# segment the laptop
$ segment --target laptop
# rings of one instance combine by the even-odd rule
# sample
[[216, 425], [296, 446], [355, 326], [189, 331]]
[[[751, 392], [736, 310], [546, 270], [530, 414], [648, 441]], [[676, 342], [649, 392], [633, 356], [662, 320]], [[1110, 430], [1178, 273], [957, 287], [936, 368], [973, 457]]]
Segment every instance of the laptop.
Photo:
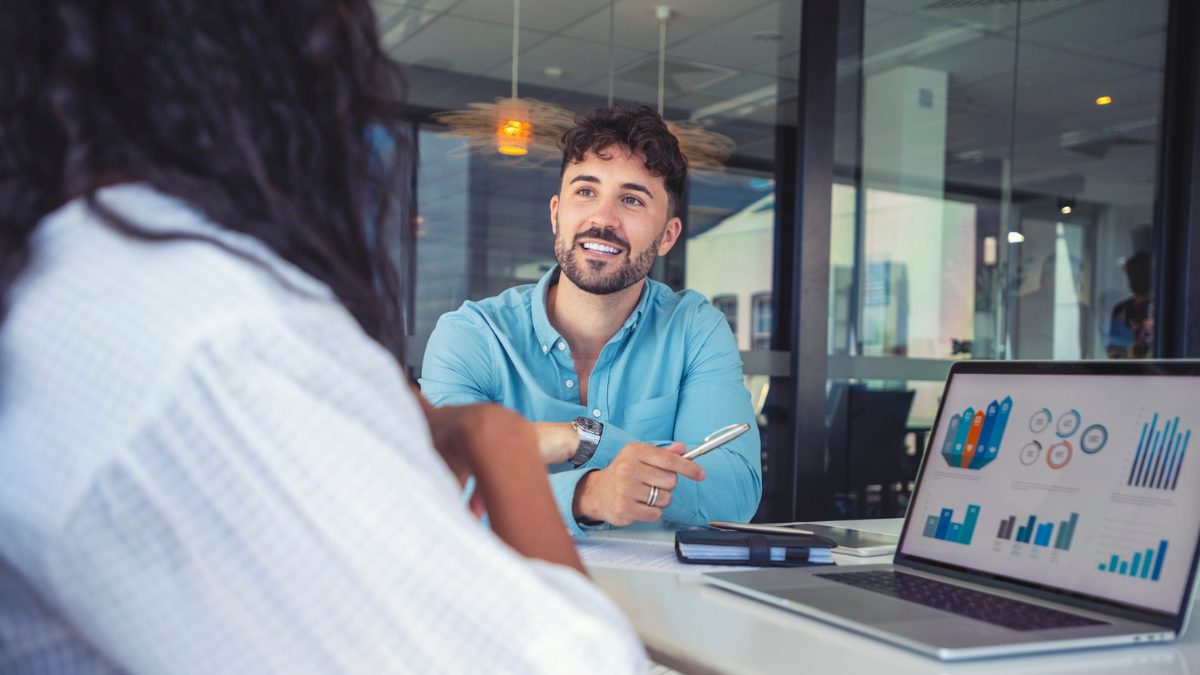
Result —
[[1185, 631], [1195, 595], [1200, 519], [1200, 437], [1200, 380], [1200, 361], [1105, 362], [962, 362], [952, 366], [917, 479], [892, 565], [786, 568], [704, 574], [705, 582], [947, 661], [1089, 647], [1173, 641]]

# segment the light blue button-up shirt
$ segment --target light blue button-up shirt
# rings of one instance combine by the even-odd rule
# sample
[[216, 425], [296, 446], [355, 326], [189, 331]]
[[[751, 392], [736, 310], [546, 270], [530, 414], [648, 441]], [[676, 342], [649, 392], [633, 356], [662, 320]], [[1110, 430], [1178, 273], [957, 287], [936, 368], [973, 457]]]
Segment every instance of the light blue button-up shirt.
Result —
[[427, 344], [420, 383], [424, 395], [435, 405], [494, 401], [515, 410], [534, 422], [566, 422], [585, 415], [604, 423], [603, 437], [594, 456], [578, 469], [568, 463], [551, 466], [550, 481], [564, 519], [575, 536], [586, 535], [571, 513], [577, 483], [586, 472], [607, 466], [627, 443], [681, 441], [691, 447], [715, 430], [733, 423], [749, 423], [751, 431], [696, 461], [706, 470], [706, 479], [698, 483], [681, 476], [663, 517], [668, 524], [701, 525], [713, 520], [746, 521], [755, 513], [761, 494], [760, 440], [749, 395], [742, 382], [742, 365], [734, 337], [723, 315], [695, 291], [677, 292], [648, 278], [635, 310], [604, 347], [590, 375], [587, 402], [581, 402], [570, 346], [549, 321], [545, 304], [547, 289], [559, 280], [556, 266], [537, 283], [515, 287], [497, 296], [465, 305], [441, 317]]

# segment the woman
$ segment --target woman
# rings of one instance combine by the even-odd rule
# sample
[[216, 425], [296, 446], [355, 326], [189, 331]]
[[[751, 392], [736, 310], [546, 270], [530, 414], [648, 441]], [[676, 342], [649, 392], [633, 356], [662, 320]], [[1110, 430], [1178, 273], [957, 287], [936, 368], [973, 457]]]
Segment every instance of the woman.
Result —
[[[0, 672], [242, 672], [619, 671], [640, 667], [643, 658], [622, 617], [588, 582], [554, 507], [530, 427], [515, 415], [489, 405], [423, 411], [402, 374], [398, 279], [385, 250], [404, 211], [402, 161], [410, 153], [398, 117], [397, 73], [381, 49], [367, 0], [141, 0], [19, 0], [5, 5], [0, 41], [0, 487]], [[476, 510], [490, 513], [490, 532], [461, 505], [459, 485], [471, 474], [478, 480]]]

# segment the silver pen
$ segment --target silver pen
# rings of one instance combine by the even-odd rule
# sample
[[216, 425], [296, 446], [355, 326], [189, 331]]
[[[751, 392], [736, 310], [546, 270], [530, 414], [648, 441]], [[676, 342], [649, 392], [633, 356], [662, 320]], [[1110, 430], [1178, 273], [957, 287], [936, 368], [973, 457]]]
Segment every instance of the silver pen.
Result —
[[698, 445], [683, 455], [684, 459], [693, 460], [704, 454], [733, 440], [750, 429], [750, 425], [746, 423], [735, 423], [720, 429], [710, 434]]

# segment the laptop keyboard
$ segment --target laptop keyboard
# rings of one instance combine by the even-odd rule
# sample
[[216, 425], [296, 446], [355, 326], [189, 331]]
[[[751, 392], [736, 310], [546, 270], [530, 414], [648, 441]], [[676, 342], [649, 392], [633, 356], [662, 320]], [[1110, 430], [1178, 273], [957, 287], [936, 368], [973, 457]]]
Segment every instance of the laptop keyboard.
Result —
[[893, 571], [825, 573], [816, 575], [826, 579], [905, 600], [958, 615], [1020, 631], [1100, 625], [1104, 622], [992, 594], [929, 579], [916, 575]]

